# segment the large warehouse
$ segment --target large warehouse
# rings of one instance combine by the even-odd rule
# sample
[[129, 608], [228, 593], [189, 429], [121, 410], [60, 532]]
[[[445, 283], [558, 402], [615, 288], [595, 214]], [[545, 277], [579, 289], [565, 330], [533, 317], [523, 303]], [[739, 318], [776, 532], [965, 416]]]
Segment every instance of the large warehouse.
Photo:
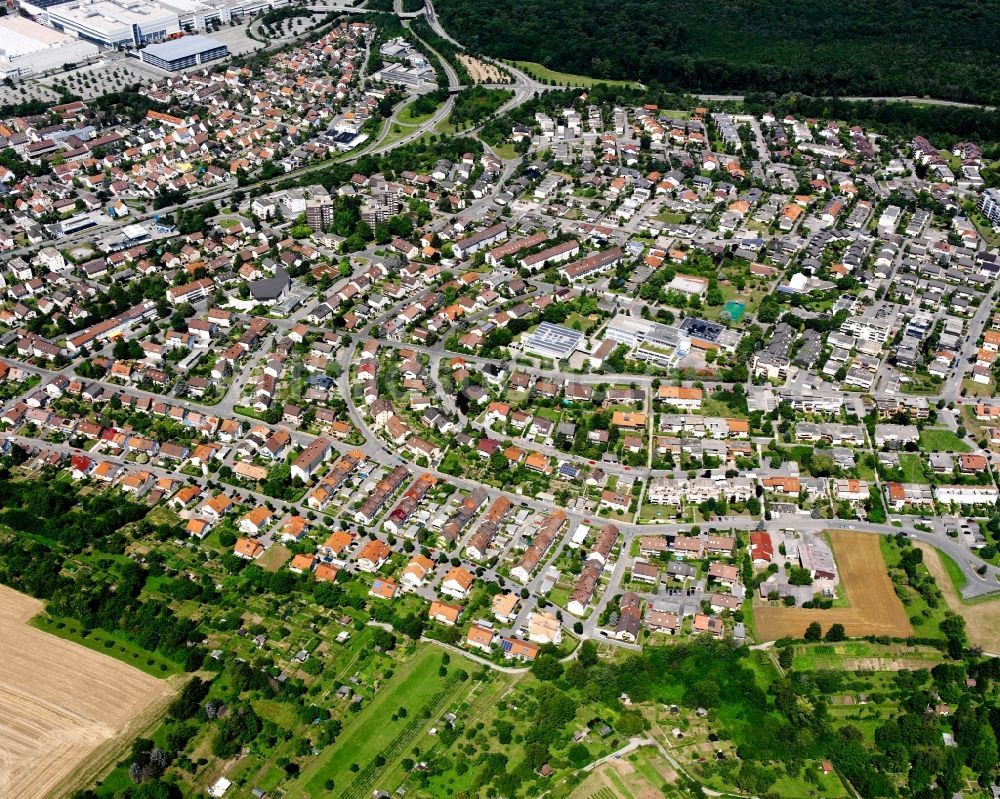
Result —
[[58, 30], [75, 33], [81, 38], [101, 45], [118, 48], [139, 46], [147, 42], [161, 41], [181, 31], [176, 11], [142, 0], [79, 0], [72, 2], [48, 7], [39, 13], [39, 18], [45, 19]]
[[141, 50], [140, 55], [142, 61], [169, 71], [174, 71], [202, 64], [215, 59], [226, 57], [229, 52], [226, 44], [210, 37], [194, 35], [158, 44], [152, 44]]
[[21, 7], [41, 22], [47, 23], [58, 30], [76, 34], [81, 38], [106, 47], [131, 48], [166, 40], [172, 35], [184, 31], [204, 30], [209, 24], [230, 22], [234, 19], [256, 14], [271, 8], [288, 5], [289, 0], [68, 0], [64, 2], [21, 0]]
[[0, 17], [0, 79], [13, 78], [61, 67], [64, 63], [81, 61], [97, 55], [99, 49], [94, 45], [51, 29], [19, 16]]

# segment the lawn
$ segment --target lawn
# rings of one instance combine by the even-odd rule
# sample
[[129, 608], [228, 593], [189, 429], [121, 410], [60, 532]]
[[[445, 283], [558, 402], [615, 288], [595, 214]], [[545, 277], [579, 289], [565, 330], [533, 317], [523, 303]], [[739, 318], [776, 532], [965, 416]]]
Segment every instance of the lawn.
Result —
[[963, 395], [976, 398], [989, 398], [995, 396], [996, 385], [992, 379], [987, 385], [968, 378], [964, 378], [962, 382]]
[[923, 450], [929, 452], [954, 452], [961, 453], [970, 452], [971, 448], [952, 431], [942, 428], [926, 428], [920, 432], [920, 444]]
[[598, 84], [604, 84], [612, 86], [629, 87], [637, 87], [641, 84], [632, 81], [612, 80], [607, 80], [551, 70], [536, 62], [522, 61], [513, 61], [512, 64], [536, 79], [542, 81], [547, 81], [556, 85], [563, 85], [583, 87], [591, 87]]
[[397, 114], [397, 121], [405, 125], [418, 125], [424, 123], [432, 117], [436, 110], [426, 114], [414, 114], [412, 109], [416, 101], [410, 103]]
[[658, 505], [647, 503], [643, 503], [640, 513], [639, 518], [640, 523], [644, 522], [648, 523], [653, 522], [665, 523], [673, 521], [676, 514], [676, 510], [670, 506]]
[[924, 471], [922, 459], [919, 455], [911, 453], [901, 453], [899, 457], [900, 466], [903, 473], [904, 482], [909, 483], [927, 484], [928, 482]]
[[789, 799], [796, 797], [811, 797], [817, 795], [831, 798], [849, 796], [847, 791], [835, 772], [824, 774], [817, 763], [805, 765], [806, 770], [811, 770], [816, 778], [816, 782], [811, 782], [803, 776], [791, 777], [786, 774], [781, 774], [771, 789], [778, 796]]
[[[956, 595], [961, 600], [962, 596], [961, 591], [967, 582], [966, 576], [957, 562], [947, 554], [939, 549], [938, 556], [953, 586]], [[947, 590], [942, 587], [942, 591]]]
[[[372, 782], [383, 769], [375, 765], [375, 758], [381, 755], [387, 768], [405, 754], [424, 727], [437, 722], [443, 706], [459, 684], [457, 674], [460, 662], [451, 664], [447, 677], [441, 678], [438, 671], [442, 661], [442, 651], [432, 646], [423, 648], [395, 674], [390, 682], [380, 688], [375, 698], [370, 700], [333, 746], [326, 750], [303, 771], [299, 784], [301, 791], [313, 796], [327, 795], [335, 789], [338, 796], [370, 795]], [[405, 718], [392, 719], [404, 705], [408, 711]], [[331, 781], [336, 788], [327, 788]], [[352, 764], [359, 768], [352, 772]]]
[[518, 154], [513, 143], [501, 143], [503, 144], [493, 145], [491, 148], [498, 157], [505, 160], [511, 160], [517, 158]]

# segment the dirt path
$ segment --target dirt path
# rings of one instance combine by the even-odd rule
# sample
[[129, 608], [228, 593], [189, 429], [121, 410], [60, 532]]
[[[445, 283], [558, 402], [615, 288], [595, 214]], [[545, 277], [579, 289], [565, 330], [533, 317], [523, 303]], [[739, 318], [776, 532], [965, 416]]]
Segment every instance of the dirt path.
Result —
[[992, 653], [1000, 653], [1000, 599], [965, 605], [960, 600], [935, 548], [925, 543], [919, 542], [915, 544], [924, 554], [924, 564], [938, 585], [950, 610], [962, 616], [966, 622], [966, 631], [970, 642]]

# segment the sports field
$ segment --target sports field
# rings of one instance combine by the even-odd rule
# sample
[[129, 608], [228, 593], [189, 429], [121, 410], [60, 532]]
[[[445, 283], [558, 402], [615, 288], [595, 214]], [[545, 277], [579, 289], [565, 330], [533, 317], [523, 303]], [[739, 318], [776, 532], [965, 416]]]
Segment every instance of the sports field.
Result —
[[809, 624], [814, 621], [820, 624], [824, 632], [834, 623], [842, 623], [848, 636], [884, 635], [903, 638], [912, 634], [912, 628], [902, 605], [895, 593], [884, 562], [876, 535], [846, 531], [830, 531], [829, 535], [840, 573], [841, 584], [851, 606], [846, 608], [809, 609], [779, 606], [754, 607], [757, 628], [763, 642], [787, 637], [800, 638]]
[[28, 625], [29, 619], [43, 609], [41, 602], [8, 588], [0, 587], [0, 766], [0, 795], [6, 799], [37, 799], [50, 793], [59, 783], [85, 761], [91, 759], [94, 750], [112, 739], [157, 699], [162, 699], [173, 692], [173, 685], [146, 674], [108, 656], [45, 633]]

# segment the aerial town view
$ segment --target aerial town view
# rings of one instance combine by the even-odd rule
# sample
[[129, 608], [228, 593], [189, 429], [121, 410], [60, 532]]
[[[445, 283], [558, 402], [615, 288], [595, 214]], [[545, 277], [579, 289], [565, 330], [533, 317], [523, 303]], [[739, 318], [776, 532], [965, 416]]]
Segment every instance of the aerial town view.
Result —
[[9, 0], [0, 7], [0, 799], [702, 799], [1000, 799], [1000, 80], [1000, 5], [988, 3], [825, 6], [800, 0], [740, 0], [727, 7], [663, 0], [258, 0]]

